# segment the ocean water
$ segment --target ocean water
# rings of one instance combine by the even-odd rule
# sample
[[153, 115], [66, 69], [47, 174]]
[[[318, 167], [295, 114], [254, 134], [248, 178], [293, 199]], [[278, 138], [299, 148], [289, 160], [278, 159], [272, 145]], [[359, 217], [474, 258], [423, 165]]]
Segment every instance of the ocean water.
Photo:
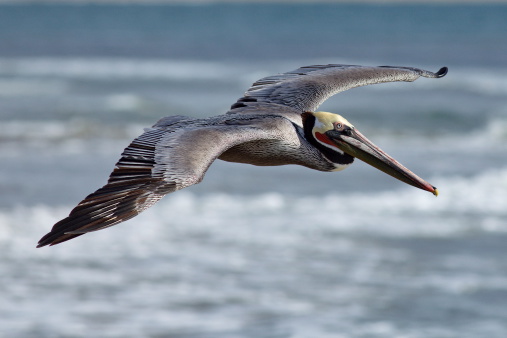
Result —
[[[175, 5], [59, 5], [0, 5], [0, 279], [0, 337], [176, 337], [180, 338], [435, 337], [507, 337], [507, 59], [507, 5], [388, 5], [300, 4], [296, 5], [244, 4]], [[450, 73], [442, 79], [420, 79], [413, 83], [384, 84], [350, 90], [328, 100], [321, 109], [342, 114], [375, 143], [440, 190], [438, 197], [410, 187], [359, 161], [340, 173], [323, 173], [296, 166], [266, 168], [216, 161], [200, 184], [172, 194], [141, 215], [125, 223], [50, 248], [34, 249], [38, 239], [90, 192], [103, 185], [126, 144], [162, 116], [180, 114], [201, 117], [223, 114], [256, 79], [307, 65], [326, 63], [416, 66], [434, 71], [448, 65]]]

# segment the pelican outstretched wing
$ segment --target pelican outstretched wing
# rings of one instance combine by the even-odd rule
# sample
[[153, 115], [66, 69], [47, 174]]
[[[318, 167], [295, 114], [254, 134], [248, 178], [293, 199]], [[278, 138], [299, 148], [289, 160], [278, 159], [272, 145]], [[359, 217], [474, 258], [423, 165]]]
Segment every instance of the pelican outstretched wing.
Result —
[[372, 84], [401, 81], [413, 81], [420, 77], [435, 78], [443, 77], [447, 72], [447, 68], [443, 67], [435, 73], [417, 68], [384, 66], [374, 67], [351, 65], [329, 64], [331, 65], [318, 65], [302, 67], [293, 71], [263, 78], [255, 82], [237, 102], [231, 106], [231, 110], [249, 105], [250, 102], [258, 102], [278, 104], [293, 108], [300, 112], [315, 111], [326, 99], [340, 92], [353, 88]]
[[123, 152], [106, 185], [89, 195], [74, 208], [67, 217], [55, 224], [50, 232], [39, 240], [38, 247], [57, 244], [89, 232], [109, 227], [132, 218], [153, 205], [165, 195], [201, 181], [212, 162], [226, 150], [238, 144], [259, 139], [266, 139], [272, 137], [268, 123], [281, 118], [273, 117], [267, 121], [253, 118], [239, 121], [236, 125], [234, 119], [228, 119], [227, 123], [213, 124], [203, 121], [177, 116], [164, 118], [133, 141]]
[[89, 232], [109, 227], [129, 219], [153, 205], [165, 195], [201, 181], [212, 162], [228, 149], [243, 143], [258, 140], [275, 139], [281, 135], [280, 130], [281, 124], [272, 121], [283, 121], [286, 127], [293, 131], [293, 124], [301, 126], [301, 112], [314, 110], [330, 96], [347, 89], [370, 84], [395, 81], [413, 81], [419, 77], [439, 78], [445, 75], [448, 69], [444, 67], [435, 73], [414, 68], [394, 67], [368, 67], [344, 65], [328, 65], [303, 67], [291, 72], [264, 78], [254, 83], [244, 96], [233, 105], [229, 113], [240, 113], [233, 117], [220, 117], [203, 120], [197, 120], [180, 116], [164, 118], [133, 141], [124, 151], [106, 185], [89, 195], [74, 208], [66, 218], [55, 224], [50, 232], [40, 239], [38, 247], [57, 244]]

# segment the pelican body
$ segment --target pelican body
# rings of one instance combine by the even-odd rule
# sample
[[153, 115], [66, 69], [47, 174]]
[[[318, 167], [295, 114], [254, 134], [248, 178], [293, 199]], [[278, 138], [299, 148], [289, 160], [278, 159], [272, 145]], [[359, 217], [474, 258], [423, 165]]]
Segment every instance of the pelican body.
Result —
[[176, 116], [164, 117], [131, 142], [122, 154], [106, 185], [89, 195], [74, 208], [67, 217], [55, 224], [50, 232], [40, 239], [38, 247], [57, 244], [89, 232], [109, 227], [132, 218], [153, 205], [165, 195], [202, 181], [209, 166], [217, 159], [260, 166], [299, 165], [315, 170], [331, 172], [345, 169], [357, 158], [406, 183], [437, 195], [437, 189], [413, 173], [376, 146], [363, 135], [346, 119], [340, 115], [324, 112], [316, 112], [319, 105], [332, 95], [358, 86], [397, 81], [414, 81], [420, 77], [433, 78], [443, 77], [447, 72], [446, 66], [435, 73], [415, 68], [383, 66], [375, 67], [330, 64], [303, 67], [293, 71], [260, 79], [236, 102], [226, 114], [204, 119]]

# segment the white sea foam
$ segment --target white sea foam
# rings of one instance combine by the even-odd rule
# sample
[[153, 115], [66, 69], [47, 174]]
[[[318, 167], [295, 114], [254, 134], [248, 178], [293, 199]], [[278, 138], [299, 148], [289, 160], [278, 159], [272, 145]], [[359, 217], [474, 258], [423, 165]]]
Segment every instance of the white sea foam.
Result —
[[64, 81], [57, 79], [42, 79], [30, 78], [26, 79], [18, 78], [0, 79], [0, 97], [7, 97], [20, 96], [24, 97], [37, 96], [50, 96], [66, 94], [65, 93], [69, 85]]
[[0, 62], [0, 74], [8, 76], [63, 78], [99, 80], [148, 79], [193, 80], [213, 80], [225, 78], [234, 73], [237, 68], [221, 62], [174, 60], [111, 58], [22, 58], [12, 59], [2, 58]]
[[[171, 237], [175, 234], [190, 236], [201, 233], [239, 241], [281, 242], [299, 241], [309, 231], [335, 231], [352, 234], [359, 233], [389, 236], [452, 236], [473, 231], [507, 233], [507, 209], [504, 204], [507, 199], [507, 168], [483, 172], [473, 177], [444, 177], [433, 179], [442, 189], [440, 197], [436, 198], [425, 192], [409, 187], [395, 191], [372, 193], [355, 193], [344, 195], [330, 195], [319, 197], [297, 197], [271, 193], [249, 196], [236, 196], [225, 194], [207, 194], [198, 196], [182, 190], [170, 196], [132, 221], [130, 226], [120, 225], [124, 234], [123, 242], [133, 241], [131, 247], [141, 251], [151, 249], [148, 243], [157, 242], [165, 236]], [[0, 242], [5, 243], [35, 241], [35, 237], [43, 232], [70, 210], [72, 206], [54, 207], [40, 205], [21, 207], [0, 212]], [[115, 230], [101, 231], [102, 235], [93, 234], [96, 239], [102, 238], [114, 245]]]
[[456, 74], [451, 77], [447, 82], [448, 82], [447, 86], [454, 89], [489, 95], [507, 95], [507, 68], [503, 69], [460, 69], [456, 71]]
[[[26, 332], [28, 324], [40, 332], [57, 332], [62, 335], [119, 337], [123, 336], [191, 332], [197, 327], [220, 336], [235, 330], [250, 330], [255, 337], [255, 327], [274, 318], [284, 318], [284, 325], [298, 332], [295, 337], [307, 337], [306, 333], [332, 337], [331, 331], [346, 332], [345, 336], [373, 335], [385, 337], [406, 335], [407, 331], [383, 320], [369, 320], [366, 326], [357, 324], [375, 308], [384, 308], [386, 304], [403, 304], [418, 296], [417, 304], [428, 302], [432, 310], [445, 311], [440, 299], [475, 296], [481, 292], [504, 294], [507, 283], [501, 272], [502, 258], [487, 259], [467, 253], [453, 252], [420, 256], [403, 246], [404, 240], [430, 241], [438, 246], [439, 240], [457, 241], [467, 233], [504, 235], [507, 231], [504, 222], [507, 212], [502, 204], [507, 198], [507, 168], [482, 172], [474, 177], [436, 178], [443, 192], [437, 199], [425, 192], [409, 187], [397, 191], [313, 197], [296, 197], [273, 193], [245, 196], [222, 194], [198, 194], [186, 191], [177, 192], [129, 222], [85, 236], [51, 248], [34, 249], [36, 241], [52, 224], [66, 215], [72, 206], [26, 206], [0, 211], [1, 286], [5, 293], [0, 304], [0, 311], [14, 318], [3, 316], [0, 321], [5, 332]], [[481, 320], [480, 324], [462, 327], [462, 331], [505, 332], [502, 328]], [[479, 310], [502, 315], [498, 306], [489, 303]], [[431, 328], [425, 332], [435, 336], [447, 336], [445, 329]], [[338, 317], [344, 322], [330, 331], [324, 329]], [[467, 311], [475, 311], [478, 304], [462, 305]], [[298, 325], [303, 318], [311, 324]], [[40, 316], [50, 309], [51, 316]]]
[[[280, 73], [308, 64], [318, 63], [339, 62], [339, 60], [309, 60], [294, 62], [272, 62], [268, 65], [235, 62], [222, 62], [191, 60], [175, 60], [119, 58], [38, 58], [0, 58], [0, 75], [9, 76], [35, 78], [30, 80], [15, 80], [3, 79], [0, 83], [0, 94], [20, 93], [20, 88], [28, 92], [47, 91], [52, 91], [64, 89], [64, 83], [53, 80], [49, 82], [47, 88], [40, 88], [40, 78], [51, 78], [101, 80], [123, 80], [127, 79], [154, 80], [225, 80], [231, 83], [239, 80], [244, 86], [264, 76], [273, 75], [271, 72]], [[446, 77], [438, 81], [417, 81], [411, 86], [400, 83], [378, 86], [372, 86], [373, 90], [386, 91], [393, 90], [450, 89], [490, 95], [503, 95], [507, 93], [507, 69], [503, 69], [457, 68], [451, 70]], [[266, 72], [267, 66], [270, 72]]]
[[5, 121], [0, 124], [0, 140], [4, 142], [46, 142], [83, 140], [99, 138], [113, 142], [119, 139], [129, 140], [140, 135], [146, 126], [135, 123], [131, 123], [122, 125], [106, 124], [99, 124], [88, 121], [79, 120], [65, 121], [52, 120], [48, 121], [34, 121], [13, 120], [9, 121]]

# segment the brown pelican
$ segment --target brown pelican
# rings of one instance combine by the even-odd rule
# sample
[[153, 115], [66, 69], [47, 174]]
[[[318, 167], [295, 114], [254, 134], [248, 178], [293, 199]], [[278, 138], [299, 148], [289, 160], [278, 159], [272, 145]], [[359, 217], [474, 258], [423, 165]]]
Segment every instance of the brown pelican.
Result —
[[67, 217], [55, 224], [50, 232], [40, 239], [38, 247], [57, 244], [89, 232], [106, 228], [132, 218], [153, 205], [165, 195], [197, 183], [201, 182], [208, 168], [217, 158], [226, 161], [265, 166], [295, 164], [322, 171], [339, 171], [347, 167], [357, 158], [406, 183], [437, 195], [437, 189], [413, 173], [376, 146], [358, 131], [350, 122], [340, 115], [324, 112], [315, 112], [319, 105], [334, 94], [359, 86], [396, 81], [413, 81], [422, 76], [428, 78], [441, 78], [448, 72], [445, 66], [435, 73], [415, 68], [386, 66], [374, 67], [330, 64], [303, 67], [293, 71], [263, 78], [253, 84], [225, 115], [201, 119], [178, 116], [164, 117], [138, 137], [124, 150], [106, 185], [89, 195], [74, 208]]

